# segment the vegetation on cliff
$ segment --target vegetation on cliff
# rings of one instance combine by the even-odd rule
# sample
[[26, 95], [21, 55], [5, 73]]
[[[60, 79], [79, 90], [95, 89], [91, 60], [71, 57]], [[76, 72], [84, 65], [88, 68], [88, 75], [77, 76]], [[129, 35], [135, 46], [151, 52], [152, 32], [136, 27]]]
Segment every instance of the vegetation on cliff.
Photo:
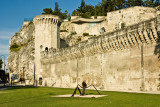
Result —
[[19, 51], [21, 48], [21, 46], [20, 46], [15, 43], [13, 45], [12, 44], [10, 48], [11, 52], [15, 51]]
[[20, 50], [24, 45], [25, 47], [28, 46], [28, 43], [33, 40], [29, 39], [28, 40], [26, 43], [19, 45], [18, 46], [15, 42], [13, 45], [12, 44], [10, 48], [11, 52], [15, 52]]
[[85, 4], [85, 0], [81, 0], [81, 4], [80, 7], [79, 7], [75, 10], [72, 12], [73, 17], [74, 16], [81, 16], [83, 18], [90, 18], [91, 16], [95, 16], [96, 19], [98, 15], [99, 16], [106, 16], [107, 14], [107, 12], [113, 11], [126, 8], [134, 6], [139, 6], [154, 7], [159, 5], [160, 4], [159, 0], [144, 0], [146, 1], [140, 0], [102, 0], [102, 2], [99, 2], [96, 6], [88, 5]]

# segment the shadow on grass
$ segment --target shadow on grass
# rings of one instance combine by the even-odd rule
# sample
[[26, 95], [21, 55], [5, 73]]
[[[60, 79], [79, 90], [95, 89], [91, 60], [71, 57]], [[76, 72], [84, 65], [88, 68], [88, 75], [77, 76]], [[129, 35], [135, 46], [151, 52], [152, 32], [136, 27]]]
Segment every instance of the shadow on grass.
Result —
[[15, 102], [22, 102], [27, 100], [25, 99], [31, 99], [40, 98], [44, 96], [47, 96], [49, 94], [44, 94], [42, 95], [30, 97], [25, 97], [14, 100], [7, 101], [3, 102], [0, 102], [0, 104], [10, 103]]
[[34, 88], [38, 88], [40, 87], [32, 86], [14, 86], [10, 87], [6, 90], [11, 90], [22, 89], [26, 89], [31, 88], [29, 89]]
[[[53, 92], [48, 92], [50, 93], [46, 92], [48, 93], [38, 93], [41, 95], [37, 95], [33, 96], [35, 95], [31, 96], [27, 96], [25, 97], [23, 96], [21, 97], [16, 99], [12, 99], [8, 101], [0, 102], [0, 104], [3, 104], [17, 102], [26, 102], [27, 100], [25, 99], [37, 99], [45, 97], [43, 96], [53, 95], [57, 95]], [[42, 87], [30, 86], [15, 86], [7, 89], [8, 90], [13, 90], [14, 91], [20, 89], [20, 90], [23, 89], [27, 89], [25, 90], [31, 89], [35, 89], [40, 88]]]

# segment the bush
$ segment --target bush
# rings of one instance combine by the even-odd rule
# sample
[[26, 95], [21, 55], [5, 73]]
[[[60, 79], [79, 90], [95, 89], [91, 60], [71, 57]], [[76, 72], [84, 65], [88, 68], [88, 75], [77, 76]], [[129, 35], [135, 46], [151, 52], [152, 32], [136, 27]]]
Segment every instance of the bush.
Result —
[[21, 46], [20, 46], [15, 43], [10, 47], [10, 49], [12, 52], [15, 51], [19, 51], [21, 48]]
[[74, 32], [71, 32], [71, 35], [76, 35], [78, 33]]
[[60, 32], [69, 32], [66, 30], [60, 30]]
[[79, 38], [78, 37], [77, 42], [80, 42], [81, 40], [81, 38]]
[[83, 33], [83, 36], [89, 36], [89, 33]]
[[126, 26], [125, 23], [121, 23], [121, 27], [122, 29]]
[[90, 19], [91, 15], [91, 13], [87, 12], [82, 14], [82, 18], [85, 18]]

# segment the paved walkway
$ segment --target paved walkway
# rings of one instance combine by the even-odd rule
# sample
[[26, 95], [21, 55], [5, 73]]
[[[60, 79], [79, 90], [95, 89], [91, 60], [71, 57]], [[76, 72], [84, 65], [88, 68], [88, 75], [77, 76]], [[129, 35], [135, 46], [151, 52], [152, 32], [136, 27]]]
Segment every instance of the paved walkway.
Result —
[[[78, 94], [74, 95], [74, 97], [87, 98], [97, 98], [106, 96], [108, 95], [83, 95], [85, 96], [77, 95]], [[52, 96], [50, 97], [72, 97], [72, 94], [68, 94], [64, 95], [60, 95]]]
[[138, 93], [151, 94], [160, 94], [160, 91], [135, 91], [123, 90], [99, 90], [102, 91], [108, 91], [119, 92], [123, 92], [134, 93]]

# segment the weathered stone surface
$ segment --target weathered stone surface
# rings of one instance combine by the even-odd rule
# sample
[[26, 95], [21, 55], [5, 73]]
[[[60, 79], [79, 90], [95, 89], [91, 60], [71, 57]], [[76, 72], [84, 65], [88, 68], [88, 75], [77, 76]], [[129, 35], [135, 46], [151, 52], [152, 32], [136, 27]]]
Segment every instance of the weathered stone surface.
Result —
[[18, 81], [21, 78], [25, 78], [30, 80], [30, 83], [33, 83], [34, 66], [34, 57], [35, 51], [34, 38], [35, 40], [34, 35], [34, 26], [32, 22], [27, 22], [29, 23], [24, 23], [24, 24], [19, 32], [14, 35], [10, 40], [9, 46], [11, 47], [14, 43], [15, 43], [21, 47], [22, 48], [18, 51], [13, 51], [13, 53], [10, 49], [10, 53], [7, 60], [8, 60], [8, 67], [10, 71], [11, 75], [12, 73], [14, 74], [18, 74]]
[[[43, 68], [43, 72], [47, 73], [47, 72], [51, 71], [55, 73], [53, 78], [57, 78], [53, 81], [54, 85], [52, 86], [61, 87], [75, 87], [77, 83], [82, 83], [80, 82], [85, 81], [89, 84], [93, 84], [100, 89], [117, 90], [151, 91], [158, 91], [160, 82], [159, 79], [159, 68], [160, 62], [158, 61], [158, 57], [154, 55], [154, 51], [158, 34], [157, 34], [160, 29], [156, 29], [157, 24], [159, 27], [159, 16], [153, 19], [142, 22], [132, 26], [130, 26], [120, 30], [100, 36], [88, 39], [88, 40], [71, 47], [57, 50], [49, 49], [49, 51], [45, 51], [41, 52], [41, 60]], [[43, 79], [47, 84], [48, 79], [43, 76], [42, 74]], [[48, 66], [55, 66], [53, 68]], [[51, 74], [49, 78], [52, 78]]]

